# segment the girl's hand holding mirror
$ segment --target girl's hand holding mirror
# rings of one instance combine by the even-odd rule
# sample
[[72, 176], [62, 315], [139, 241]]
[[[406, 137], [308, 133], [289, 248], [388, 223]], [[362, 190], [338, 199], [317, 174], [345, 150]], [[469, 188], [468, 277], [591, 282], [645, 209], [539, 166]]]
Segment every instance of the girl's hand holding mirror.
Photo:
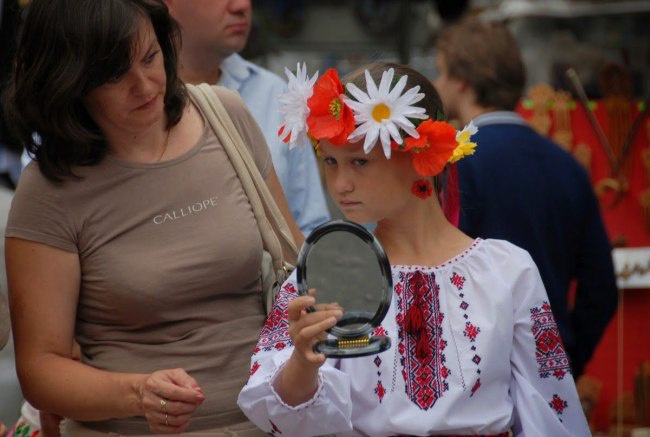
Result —
[[327, 358], [322, 354], [315, 351], [314, 346], [320, 341], [326, 340], [328, 331], [343, 317], [343, 309], [336, 303], [316, 303], [315, 290], [311, 289], [308, 295], [298, 297], [289, 303], [288, 308], [289, 334], [294, 344], [294, 354], [304, 364], [313, 365], [317, 369]]

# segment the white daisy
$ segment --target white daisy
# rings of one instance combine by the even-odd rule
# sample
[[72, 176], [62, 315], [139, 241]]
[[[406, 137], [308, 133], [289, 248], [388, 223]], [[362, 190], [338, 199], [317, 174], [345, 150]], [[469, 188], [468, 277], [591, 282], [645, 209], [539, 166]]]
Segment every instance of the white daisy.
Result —
[[313, 75], [311, 79], [307, 76], [306, 66], [303, 62], [302, 69], [299, 63], [297, 65], [297, 71], [295, 76], [285, 66], [285, 72], [288, 78], [288, 87], [287, 92], [277, 97], [280, 103], [279, 112], [284, 115], [284, 121], [279, 130], [278, 135], [282, 141], [289, 142], [289, 149], [294, 148], [299, 138], [305, 134], [306, 130], [306, 120], [310, 111], [307, 105], [307, 100], [312, 96], [314, 84], [318, 76], [318, 71]]
[[403, 130], [412, 137], [419, 138], [419, 134], [412, 123], [408, 118], [426, 119], [425, 108], [410, 106], [424, 98], [424, 93], [418, 93], [420, 86], [414, 87], [402, 94], [407, 82], [407, 75], [402, 76], [391, 91], [390, 88], [395, 70], [391, 68], [383, 73], [378, 89], [367, 69], [365, 73], [367, 93], [362, 91], [353, 84], [349, 83], [346, 88], [356, 100], [344, 96], [344, 102], [354, 110], [355, 123], [357, 127], [347, 138], [353, 143], [365, 135], [364, 150], [368, 154], [380, 138], [385, 156], [390, 159], [391, 153], [391, 139], [401, 145], [403, 141], [399, 129]]

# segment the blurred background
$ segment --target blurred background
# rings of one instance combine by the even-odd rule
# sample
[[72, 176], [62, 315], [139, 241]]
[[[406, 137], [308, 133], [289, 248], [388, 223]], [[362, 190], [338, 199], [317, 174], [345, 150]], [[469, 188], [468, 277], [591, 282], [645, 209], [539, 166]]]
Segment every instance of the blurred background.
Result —
[[[284, 67], [294, 70], [297, 62], [306, 62], [310, 73], [332, 67], [344, 74], [372, 60], [396, 61], [410, 65], [432, 79], [436, 74], [433, 58], [436, 38], [442, 28], [465, 13], [508, 23], [520, 45], [528, 71], [527, 91], [517, 110], [540, 131], [559, 142], [586, 167], [601, 201], [601, 209], [613, 247], [620, 291], [619, 307], [585, 373], [578, 382], [579, 391], [594, 435], [630, 436], [632, 429], [650, 426], [650, 123], [647, 110], [650, 93], [650, 0], [609, 1], [590, 0], [253, 0], [254, 28], [242, 56], [284, 77]], [[621, 132], [628, 146], [618, 148], [629, 185], [615, 192], [602, 188], [609, 175], [605, 151], [585, 111], [591, 111], [606, 133]], [[0, 353], [0, 421], [10, 425], [17, 419], [20, 407], [20, 393], [13, 365], [12, 343]], [[566, 74], [568, 68], [574, 70], [588, 97], [587, 107], [582, 106]], [[613, 119], [608, 104], [614, 102], [625, 117]], [[6, 211], [2, 211], [2, 226], [6, 218]]]

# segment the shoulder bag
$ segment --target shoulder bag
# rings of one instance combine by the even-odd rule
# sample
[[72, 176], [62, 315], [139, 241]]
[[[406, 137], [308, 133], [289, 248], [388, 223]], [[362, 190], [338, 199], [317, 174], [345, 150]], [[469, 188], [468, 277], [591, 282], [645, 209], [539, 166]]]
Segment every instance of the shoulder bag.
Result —
[[281, 285], [287, 278], [296, 265], [298, 251], [290, 230], [274, 199], [242, 138], [223, 105], [210, 85], [206, 84], [196, 85], [187, 84], [186, 87], [197, 103], [217, 136], [220, 140], [244, 188], [260, 230], [264, 249], [261, 268], [263, 301], [267, 314], [272, 310], [276, 295]]

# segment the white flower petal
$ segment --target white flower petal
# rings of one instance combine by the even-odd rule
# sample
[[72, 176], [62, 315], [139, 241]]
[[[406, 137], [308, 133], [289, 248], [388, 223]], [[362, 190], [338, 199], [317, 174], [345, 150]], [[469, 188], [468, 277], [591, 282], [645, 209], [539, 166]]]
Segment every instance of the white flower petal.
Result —
[[367, 95], [371, 97], [369, 98], [374, 98], [378, 95], [378, 90], [374, 81], [370, 75], [369, 71], [365, 70], [366, 87], [368, 92]]
[[384, 154], [387, 159], [390, 159], [391, 157], [391, 155], [392, 149], [390, 145], [388, 146], [383, 146], [383, 148]]
[[390, 123], [385, 123], [384, 127], [388, 132], [394, 141], [399, 144], [402, 144], [403, 141], [401, 136], [397, 128], [394, 124]]
[[404, 131], [411, 137], [416, 139], [420, 138], [420, 135], [416, 128], [411, 126], [401, 126]]
[[[389, 95], [390, 90], [390, 86], [392, 82], [394, 75], [394, 69], [390, 68], [389, 70], [382, 73], [382, 76], [378, 91], [378, 96], [385, 96]], [[407, 76], [402, 76], [405, 77]]]
[[[346, 88], [350, 93], [355, 98], [357, 102], [362, 103], [366, 103], [370, 100], [367, 94], [360, 89], [354, 84], [349, 82], [346, 86]], [[349, 100], [353, 100], [348, 97], [344, 96], [343, 98]]]
[[390, 136], [387, 130], [385, 129], [381, 129], [380, 131], [380, 135], [382, 147], [385, 155], [387, 159], [390, 159], [391, 155], [391, 143]]
[[400, 97], [405, 86], [408, 78], [405, 74], [399, 80], [395, 86], [390, 92], [388, 95], [388, 98], [397, 102], [401, 101], [400, 100]]
[[364, 123], [360, 125], [348, 136], [348, 138], [351, 142], [355, 142], [368, 133], [369, 129], [373, 126], [369, 123]]
[[369, 154], [372, 150], [376, 144], [379, 133], [379, 129], [376, 125], [371, 128], [366, 135], [364, 143], [364, 153]]

